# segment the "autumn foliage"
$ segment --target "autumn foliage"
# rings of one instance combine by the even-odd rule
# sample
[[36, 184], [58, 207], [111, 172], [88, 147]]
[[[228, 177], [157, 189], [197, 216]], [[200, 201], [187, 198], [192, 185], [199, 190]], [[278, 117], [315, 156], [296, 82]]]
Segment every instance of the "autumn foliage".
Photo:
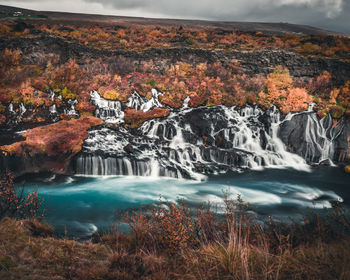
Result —
[[0, 219], [7, 217], [22, 219], [29, 218], [31, 219], [40, 218], [41, 212], [40, 206], [42, 201], [39, 197], [37, 192], [33, 192], [25, 193], [24, 187], [19, 187], [15, 186], [14, 182], [14, 178], [9, 174], [4, 174], [0, 179]]
[[141, 110], [136, 110], [131, 108], [127, 108], [125, 111], [124, 119], [127, 124], [132, 128], [136, 128], [142, 125], [145, 121], [156, 118], [160, 118], [165, 117], [169, 115], [169, 109], [161, 108], [155, 108], [146, 112], [145, 112]]
[[88, 136], [88, 131], [91, 127], [99, 125], [103, 123], [103, 121], [97, 118], [90, 116], [84, 116], [79, 119], [75, 119], [67, 121], [62, 120], [62, 121], [49, 125], [32, 129], [25, 132], [23, 136], [26, 140], [9, 145], [0, 147], [3, 153], [8, 153], [12, 155], [29, 155], [33, 156], [39, 154], [50, 156], [66, 156], [71, 157], [81, 151], [84, 141]]
[[[292, 77], [287, 69], [280, 66], [267, 75], [243, 73], [238, 61], [234, 60], [223, 61], [191, 62], [179, 59], [170, 63], [161, 63], [148, 58], [136, 60], [123, 56], [96, 58], [82, 58], [78, 61], [63, 57], [55, 53], [38, 53], [30, 58], [20, 50], [6, 48], [0, 55], [0, 125], [6, 124], [6, 107], [13, 102], [16, 111], [21, 102], [26, 107], [30, 106], [32, 115], [20, 118], [23, 122], [43, 122], [43, 117], [34, 115], [43, 108], [55, 105], [59, 110], [67, 100], [77, 100], [76, 109], [80, 115], [92, 115], [95, 109], [90, 100], [90, 91], [97, 90], [102, 97], [109, 100], [118, 100], [125, 102], [134, 91], [147, 98], [151, 98], [151, 89], [155, 88], [164, 94], [159, 98], [162, 103], [173, 108], [181, 107], [186, 97], [190, 97], [189, 107], [222, 105], [231, 106], [243, 106], [248, 103], [257, 104], [266, 108], [273, 104], [280, 108], [283, 113], [303, 111], [309, 102], [315, 102], [320, 116], [330, 113], [338, 118], [350, 114], [350, 82], [334, 86], [331, 74], [325, 71], [319, 76], [302, 80]], [[116, 27], [89, 25], [76, 26], [65, 24], [57, 24], [33, 23], [32, 28], [54, 38], [59, 37], [66, 42], [73, 42], [103, 51], [122, 50], [146, 51], [150, 48], [162, 49], [177, 48], [186, 48], [206, 50], [220, 49], [226, 51], [258, 51], [276, 49], [293, 50], [304, 56], [329, 57], [345, 61], [349, 61], [350, 39], [343, 37], [299, 35], [293, 34], [270, 35], [261, 33], [225, 32], [221, 30], [166, 27], [133, 26], [129, 28], [121, 26]], [[37, 37], [27, 32], [13, 32], [11, 23], [4, 22], [0, 30], [0, 37], [8, 39], [20, 37]], [[126, 115], [130, 123], [136, 127], [152, 116], [128, 111]], [[54, 98], [49, 98], [52, 92], [56, 93]], [[68, 119], [66, 115], [62, 114], [61, 119]], [[167, 115], [162, 111], [161, 116]]]
[[292, 79], [287, 68], [277, 67], [272, 73], [268, 75], [265, 81], [265, 89], [259, 93], [259, 103], [265, 107], [267, 107], [271, 104], [277, 105], [283, 113], [303, 111], [307, 109], [309, 104], [314, 100], [307, 92], [304, 88], [294, 88]]
[[77, 27], [69, 25], [63, 26], [58, 24], [50, 25], [43, 24], [34, 26], [38, 29], [48, 34], [77, 42], [83, 45], [93, 46], [99, 49], [108, 49], [113, 50], [117, 49], [134, 50], [140, 51], [150, 48], [158, 48], [187, 47], [197, 49], [210, 49], [217, 48], [227, 50], [244, 51], [252, 51], [270, 48], [279, 49], [292, 49], [302, 55], [307, 56], [335, 57], [348, 60], [349, 59], [350, 39], [346, 37], [324, 36], [289, 34], [272, 35], [259, 32], [244, 32], [236, 31], [226, 32], [221, 30], [205, 29], [196, 29], [169, 27], [159, 27], [151, 28], [147, 26], [120, 27], [116, 30], [115, 28], [107, 26], [102, 27], [93, 25]]

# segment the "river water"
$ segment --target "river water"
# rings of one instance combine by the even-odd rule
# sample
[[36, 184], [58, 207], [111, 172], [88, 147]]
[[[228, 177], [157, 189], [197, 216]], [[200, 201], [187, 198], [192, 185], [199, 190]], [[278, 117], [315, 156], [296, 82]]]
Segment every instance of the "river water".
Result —
[[289, 222], [291, 217], [299, 221], [308, 209], [320, 209], [331, 207], [332, 201], [341, 201], [347, 208], [350, 203], [349, 181], [350, 175], [345, 173], [340, 167], [314, 167], [307, 171], [298, 171], [294, 169], [265, 169], [261, 171], [250, 171], [211, 176], [202, 181], [154, 177], [135, 177], [131, 176], [95, 177], [47, 175], [43, 174], [23, 177], [17, 180], [17, 184], [24, 184], [27, 190], [38, 190], [39, 194], [44, 200], [44, 206], [46, 210], [46, 221], [53, 226], [58, 233], [81, 239], [87, 238], [97, 231], [107, 231], [118, 219], [117, 211], [129, 209], [135, 209], [166, 200], [175, 202], [182, 199], [191, 205], [200, 205], [209, 201], [218, 212], [222, 211], [224, 194], [228, 193], [231, 198], [236, 198], [240, 194], [245, 202], [249, 202], [258, 219], [264, 220], [271, 215], [276, 221]]

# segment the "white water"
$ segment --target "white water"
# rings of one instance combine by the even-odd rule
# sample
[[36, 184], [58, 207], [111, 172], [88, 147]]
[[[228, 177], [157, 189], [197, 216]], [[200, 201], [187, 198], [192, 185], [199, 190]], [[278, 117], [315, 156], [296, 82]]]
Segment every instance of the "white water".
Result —
[[19, 112], [20, 116], [21, 116], [27, 111], [23, 103], [20, 103], [19, 108]]
[[143, 97], [141, 97], [135, 90], [130, 97], [128, 99], [125, 104], [127, 107], [132, 108], [136, 110], [141, 110], [142, 106], [147, 102], [147, 99]]
[[320, 154], [318, 162], [320, 163], [328, 159], [332, 164], [332, 160], [334, 153], [334, 147], [333, 142], [340, 134], [342, 130], [338, 128], [336, 129], [332, 128], [333, 122], [330, 114], [320, 120], [317, 118], [316, 114], [308, 114], [306, 125], [306, 134], [307, 151], [304, 157], [311, 159], [311, 161], [316, 161], [317, 156], [315, 155]]
[[49, 110], [51, 114], [57, 114], [57, 111], [56, 104], [53, 104], [53, 105], [49, 107]]
[[64, 113], [68, 115], [75, 116], [79, 116], [78, 112], [75, 109], [75, 105], [79, 104], [77, 100], [72, 100], [70, 99], [66, 102], [68, 103], [66, 108], [64, 109]]
[[121, 104], [119, 101], [107, 100], [103, 98], [99, 95], [97, 91], [91, 91], [90, 96], [91, 94], [91, 100], [92, 104], [96, 106], [95, 116], [102, 119], [103, 120], [108, 123], [120, 123], [124, 122], [124, 112], [122, 111]]
[[163, 107], [159, 100], [159, 96], [163, 95], [155, 89], [152, 89], [152, 98], [150, 99], [145, 103], [141, 105], [141, 111], [142, 109], [145, 113], [146, 112], [154, 108], [159, 107], [157, 108]]
[[[120, 127], [116, 130], [105, 128], [91, 131], [89, 137], [86, 141], [83, 152], [77, 160], [77, 174], [92, 175], [129, 175], [181, 177], [203, 180], [206, 174], [216, 174], [247, 169], [280, 168], [293, 168], [299, 170], [309, 171], [310, 167], [304, 158], [287, 150], [285, 145], [278, 136], [281, 123], [291, 120], [295, 115], [290, 114], [281, 122], [280, 114], [276, 108], [272, 107], [266, 112], [255, 106], [246, 106], [242, 108], [228, 108], [223, 106], [207, 107], [193, 109], [188, 107], [189, 98], [186, 98], [180, 110], [172, 110], [168, 118], [154, 119], [144, 123], [136, 135]], [[333, 141], [339, 134], [334, 133], [328, 136], [331, 125], [326, 117], [319, 122], [310, 105], [309, 112], [300, 114], [307, 114], [307, 123], [305, 133], [306, 139], [318, 149], [323, 151], [322, 160], [331, 158], [333, 154]], [[97, 110], [96, 115], [108, 122], [108, 116], [115, 120], [115, 115], [122, 116], [119, 102], [106, 100], [100, 97], [97, 92], [92, 92], [92, 101], [99, 109], [106, 113], [102, 114]], [[150, 110], [153, 106], [162, 107], [158, 99], [159, 94], [156, 90], [152, 90], [152, 98], [147, 101], [135, 92], [126, 102], [126, 106], [141, 110]], [[205, 132], [205, 138], [197, 134], [202, 125]], [[200, 114], [198, 122], [204, 122], [196, 128], [197, 120], [190, 120]], [[261, 117], [268, 118], [268, 129], [265, 123], [261, 121]], [[222, 147], [216, 146], [219, 140], [224, 143]], [[131, 151], [124, 150], [128, 146]]]

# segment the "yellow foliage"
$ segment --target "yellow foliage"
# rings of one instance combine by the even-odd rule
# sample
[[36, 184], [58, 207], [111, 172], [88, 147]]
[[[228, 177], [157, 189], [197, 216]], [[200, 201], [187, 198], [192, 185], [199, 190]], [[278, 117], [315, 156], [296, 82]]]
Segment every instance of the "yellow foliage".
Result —
[[115, 90], [108, 90], [104, 92], [103, 95], [104, 98], [110, 100], [119, 100], [120, 98], [120, 94]]

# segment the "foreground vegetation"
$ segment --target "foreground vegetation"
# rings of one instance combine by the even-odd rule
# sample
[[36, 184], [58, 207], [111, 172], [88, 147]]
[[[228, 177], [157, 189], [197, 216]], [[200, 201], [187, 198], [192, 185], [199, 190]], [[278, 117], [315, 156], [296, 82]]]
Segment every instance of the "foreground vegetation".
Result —
[[[143, 211], [123, 213], [122, 222], [129, 225], [131, 232], [127, 234], [121, 234], [115, 226], [108, 234], [94, 235], [90, 241], [80, 242], [72, 240], [55, 238], [51, 227], [40, 222], [34, 218], [38, 212], [28, 212], [27, 219], [23, 220], [23, 216], [4, 217], [0, 221], [0, 279], [350, 279], [350, 237], [349, 233], [350, 223], [345, 211], [338, 204], [322, 218], [312, 213], [306, 216], [302, 225], [295, 224], [287, 227], [280, 226], [271, 221], [263, 225], [255, 221], [246, 205], [238, 198], [236, 201], [225, 199], [225, 212], [219, 215], [211, 211], [209, 205], [192, 211], [182, 203], [177, 204], [165, 203]], [[3, 189], [8, 189], [10, 184], [5, 185], [2, 180]], [[37, 204], [33, 204], [32, 210], [37, 208]]]

